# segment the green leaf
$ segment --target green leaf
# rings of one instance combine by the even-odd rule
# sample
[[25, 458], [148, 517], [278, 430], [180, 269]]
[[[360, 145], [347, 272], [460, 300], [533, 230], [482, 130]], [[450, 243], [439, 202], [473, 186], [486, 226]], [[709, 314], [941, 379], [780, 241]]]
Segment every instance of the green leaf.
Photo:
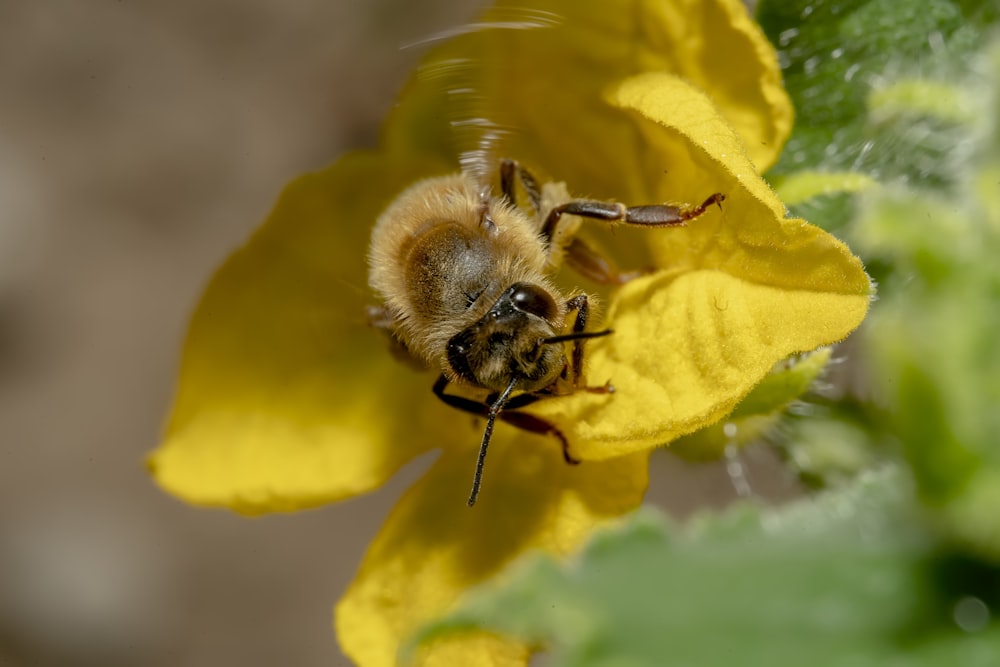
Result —
[[897, 75], [915, 67], [925, 72], [963, 63], [979, 43], [979, 30], [969, 19], [990, 20], [989, 14], [978, 11], [981, 3], [967, 2], [965, 8], [946, 0], [760, 0], [757, 18], [778, 50], [786, 85], [796, 107], [798, 123], [774, 172], [785, 173], [820, 165], [829, 170], [847, 169], [869, 173], [877, 171], [889, 156], [868, 142], [875, 138], [865, 131], [866, 103], [870, 89], [881, 77]]
[[[901, 475], [884, 471], [840, 492], [772, 511], [744, 506], [681, 529], [647, 509], [621, 528], [595, 537], [576, 562], [563, 567], [544, 557], [524, 562], [498, 583], [474, 593], [451, 615], [423, 629], [409, 646], [410, 656], [417, 645], [454, 632], [482, 628], [552, 647], [551, 665], [564, 667], [696, 665], [935, 665], [996, 665], [1000, 659], [1000, 626], [996, 622], [973, 633], [962, 633], [951, 620], [956, 600], [938, 594], [941, 567], [927, 560], [928, 546], [908, 508], [908, 494]], [[965, 588], [958, 588], [960, 599], [973, 606], [988, 604]]]

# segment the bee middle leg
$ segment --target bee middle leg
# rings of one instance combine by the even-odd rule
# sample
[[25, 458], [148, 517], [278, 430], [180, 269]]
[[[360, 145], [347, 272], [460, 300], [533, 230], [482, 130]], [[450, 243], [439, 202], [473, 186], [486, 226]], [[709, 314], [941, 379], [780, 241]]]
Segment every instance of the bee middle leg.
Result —
[[[568, 441], [562, 432], [555, 426], [542, 418], [516, 410], [536, 402], [544, 397], [536, 394], [521, 394], [510, 399], [506, 405], [505, 410], [499, 414], [499, 419], [527, 432], [555, 437], [561, 444], [564, 460], [570, 464], [577, 464], [581, 462], [570, 454]], [[488, 417], [492, 396], [484, 403], [465, 397], [444, 393], [450, 381], [443, 373], [436, 381], [432, 390], [436, 397], [449, 406], [477, 416]]]
[[519, 180], [536, 213], [541, 210], [541, 190], [535, 178], [516, 161], [509, 159], [502, 159], [500, 166], [500, 178], [501, 192], [512, 206], [517, 206], [517, 201], [515, 189], [515, 181]]
[[626, 271], [619, 270], [612, 260], [579, 238], [573, 238], [565, 250], [565, 260], [568, 265], [581, 275], [597, 283], [605, 285], [623, 285], [631, 280], [655, 271], [653, 267], [636, 270]]

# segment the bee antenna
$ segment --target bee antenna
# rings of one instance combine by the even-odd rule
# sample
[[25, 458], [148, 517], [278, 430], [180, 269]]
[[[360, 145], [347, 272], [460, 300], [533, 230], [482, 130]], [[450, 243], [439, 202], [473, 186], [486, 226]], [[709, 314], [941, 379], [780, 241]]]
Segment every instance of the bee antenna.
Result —
[[521, 377], [515, 376], [506, 388], [494, 402], [489, 407], [488, 417], [479, 452], [472, 488], [467, 506], [472, 507], [476, 501], [480, 490], [485, 460], [496, 418], [510, 399], [513, 391]]
[[606, 329], [605, 330], [593, 332], [577, 332], [545, 338], [540, 341], [541, 344], [555, 344], [570, 341], [603, 337], [612, 334], [614, 330]]

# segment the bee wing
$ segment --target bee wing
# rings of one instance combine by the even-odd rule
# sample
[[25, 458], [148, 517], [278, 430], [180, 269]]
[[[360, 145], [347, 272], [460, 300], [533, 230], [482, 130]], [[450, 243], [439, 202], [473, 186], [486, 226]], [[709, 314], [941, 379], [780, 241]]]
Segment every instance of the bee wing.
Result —
[[[488, 108], [486, 91], [491, 82], [479, 80], [483, 69], [474, 57], [453, 58], [444, 53], [437, 58], [433, 52], [418, 70], [419, 83], [437, 88], [445, 102], [443, 113], [450, 132], [455, 155], [462, 170], [482, 186], [484, 193], [488, 193], [499, 159], [498, 148], [504, 137], [516, 131], [516, 127], [498, 115], [498, 110]], [[519, 7], [493, 10], [486, 19], [445, 30], [404, 46], [408, 48], [487, 31], [548, 29], [559, 24], [560, 18], [551, 12]], [[463, 48], [464, 53], [475, 52]]]

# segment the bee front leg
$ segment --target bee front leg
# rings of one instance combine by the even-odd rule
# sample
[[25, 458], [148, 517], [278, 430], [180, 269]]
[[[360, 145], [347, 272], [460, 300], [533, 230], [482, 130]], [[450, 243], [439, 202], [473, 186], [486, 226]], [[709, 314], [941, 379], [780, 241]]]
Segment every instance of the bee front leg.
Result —
[[[568, 441], [559, 429], [542, 418], [523, 412], [516, 412], [516, 409], [531, 405], [544, 397], [534, 394], [522, 394], [513, 397], [507, 402], [505, 410], [499, 414], [499, 419], [527, 432], [554, 437], [560, 442], [566, 463], [577, 464], [581, 462], [570, 454]], [[443, 373], [436, 381], [432, 390], [436, 397], [449, 406], [477, 416], [486, 417], [489, 413], [489, 405], [465, 397], [444, 393], [450, 381]]]
[[[609, 382], [599, 386], [586, 386], [583, 379], [584, 346], [586, 339], [573, 340], [573, 349], [571, 357], [570, 369], [572, 373], [572, 384], [576, 389], [599, 394], [614, 393], [615, 389]], [[572, 329], [573, 333], [581, 333], [585, 330], [589, 316], [589, 302], [586, 294], [580, 294], [568, 300], [566, 305], [570, 312], [576, 311], [576, 316]]]
[[[581, 294], [568, 300], [566, 304], [569, 312], [577, 311], [572, 330], [574, 334], [584, 332], [589, 316], [589, 303], [587, 295]], [[584, 354], [583, 340], [575, 340], [573, 344], [573, 349], [571, 357], [571, 363], [572, 381], [575, 386], [582, 384], [582, 374]]]
[[433, 386], [432, 390], [435, 396], [447, 405], [465, 412], [479, 416], [487, 416], [489, 409], [487, 405], [478, 401], [464, 397], [451, 394], [446, 394], [445, 390], [451, 381], [443, 374], [438, 377]]

